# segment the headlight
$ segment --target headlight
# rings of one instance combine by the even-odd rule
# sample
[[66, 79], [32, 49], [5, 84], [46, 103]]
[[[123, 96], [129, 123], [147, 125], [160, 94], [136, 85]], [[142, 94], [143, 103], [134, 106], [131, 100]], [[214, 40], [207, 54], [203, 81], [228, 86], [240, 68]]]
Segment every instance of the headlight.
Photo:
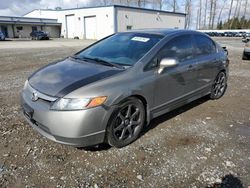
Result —
[[87, 99], [72, 99], [62, 98], [57, 100], [51, 107], [52, 110], [82, 110], [88, 108], [99, 106], [103, 104], [106, 100], [107, 97], [103, 96], [102, 97], [98, 97]]

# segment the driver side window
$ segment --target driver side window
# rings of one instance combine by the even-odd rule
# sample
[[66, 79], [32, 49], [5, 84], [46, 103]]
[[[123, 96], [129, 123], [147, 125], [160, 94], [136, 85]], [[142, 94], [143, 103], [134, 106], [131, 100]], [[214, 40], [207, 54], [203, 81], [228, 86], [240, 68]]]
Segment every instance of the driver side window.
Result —
[[146, 69], [148, 70], [154, 68], [158, 66], [162, 58], [169, 58], [178, 60], [180, 63], [191, 59], [193, 58], [193, 47], [192, 36], [190, 35], [181, 35], [183, 36], [179, 36], [172, 39], [163, 47], [147, 66]]

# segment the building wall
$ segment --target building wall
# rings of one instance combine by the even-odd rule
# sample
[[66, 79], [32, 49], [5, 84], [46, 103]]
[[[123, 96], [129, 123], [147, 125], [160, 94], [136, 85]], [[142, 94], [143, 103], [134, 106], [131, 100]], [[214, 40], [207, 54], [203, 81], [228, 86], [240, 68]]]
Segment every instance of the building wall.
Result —
[[117, 7], [117, 31], [120, 32], [129, 30], [130, 28], [134, 30], [135, 29], [159, 28], [177, 28], [184, 29], [185, 27], [185, 15], [169, 13], [153, 11], [144, 10], [136, 9], [132, 9], [121, 7]]
[[42, 31], [46, 32], [49, 36], [49, 37], [54, 38], [60, 38], [61, 28], [57, 26], [43, 26], [42, 29]]
[[[109, 6], [107, 7], [83, 8], [79, 9], [59, 10], [35, 10], [25, 15], [25, 17], [46, 18], [57, 19], [59, 23], [62, 23], [61, 31], [61, 35], [66, 38], [68, 36], [71, 38], [78, 37], [82, 39], [86, 39], [85, 26], [85, 22], [84, 18], [87, 17], [96, 16], [96, 32], [95, 39], [100, 39], [116, 32], [126, 31], [130, 29], [162, 28], [178, 28], [182, 29], [185, 28], [185, 15], [183, 14], [167, 13], [169, 12], [147, 10], [143, 9], [137, 9], [124, 7], [114, 6]], [[66, 16], [72, 15], [75, 19], [70, 19], [71, 25], [70, 33], [71, 34], [67, 35], [67, 25]]]
[[[32, 31], [32, 26], [36, 26], [38, 31], [41, 30], [48, 33], [49, 36], [53, 38], [57, 38], [60, 37], [60, 27], [58, 26], [46, 26], [32, 25], [18, 24], [14, 25], [8, 24], [0, 24], [0, 29], [1, 31], [1, 26], [3, 26], [7, 27], [8, 37], [11, 38], [29, 38]], [[19, 31], [18, 27], [22, 27], [21, 31], [20, 29]], [[14, 29], [14, 33], [13, 31]]]
[[73, 36], [76, 37], [83, 39], [85, 38], [85, 30], [84, 17], [96, 16], [96, 39], [100, 39], [114, 33], [114, 7], [98, 7], [96, 8], [77, 9], [67, 10], [56, 11], [52, 10], [35, 10], [28, 14], [24, 16], [26, 17], [47, 18], [51, 18], [58, 19], [58, 23], [62, 23], [61, 34], [62, 36], [67, 37], [66, 18], [67, 15], [73, 15], [74, 17], [74, 25], [73, 32], [74, 30]]

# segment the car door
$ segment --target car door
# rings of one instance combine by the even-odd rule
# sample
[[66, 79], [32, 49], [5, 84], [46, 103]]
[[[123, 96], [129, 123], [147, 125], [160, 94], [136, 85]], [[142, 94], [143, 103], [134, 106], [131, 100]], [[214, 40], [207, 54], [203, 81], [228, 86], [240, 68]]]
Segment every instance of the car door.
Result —
[[216, 46], [214, 42], [208, 37], [204, 35], [199, 34], [195, 34], [194, 36], [195, 48], [195, 60], [197, 64], [196, 66], [197, 70], [197, 86], [200, 90], [209, 86], [212, 84], [215, 78], [216, 77], [218, 64], [220, 60], [217, 54]]
[[166, 44], [159, 52], [153, 60], [152, 64], [159, 63], [164, 58], [168, 58], [175, 59], [179, 62], [177, 66], [169, 68], [164, 69], [163, 73], [155, 73], [155, 79], [154, 102], [154, 106], [155, 106], [154, 110], [160, 111], [172, 103], [176, 102], [186, 96], [191, 92], [196, 89], [196, 74], [195, 65], [193, 59], [194, 47], [193, 42], [192, 35], [188, 34], [184, 34], [186, 35], [177, 36], [173, 38], [168, 42]]

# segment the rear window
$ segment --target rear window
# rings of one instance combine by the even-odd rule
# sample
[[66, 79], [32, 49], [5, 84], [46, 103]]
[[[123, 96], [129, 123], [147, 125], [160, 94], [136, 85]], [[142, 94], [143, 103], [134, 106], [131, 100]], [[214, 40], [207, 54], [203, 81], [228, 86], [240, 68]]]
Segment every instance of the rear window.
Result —
[[207, 55], [211, 54], [216, 53], [216, 47], [213, 41], [207, 37], [202, 35], [194, 35], [194, 37], [196, 45], [195, 51], [196, 55]]

